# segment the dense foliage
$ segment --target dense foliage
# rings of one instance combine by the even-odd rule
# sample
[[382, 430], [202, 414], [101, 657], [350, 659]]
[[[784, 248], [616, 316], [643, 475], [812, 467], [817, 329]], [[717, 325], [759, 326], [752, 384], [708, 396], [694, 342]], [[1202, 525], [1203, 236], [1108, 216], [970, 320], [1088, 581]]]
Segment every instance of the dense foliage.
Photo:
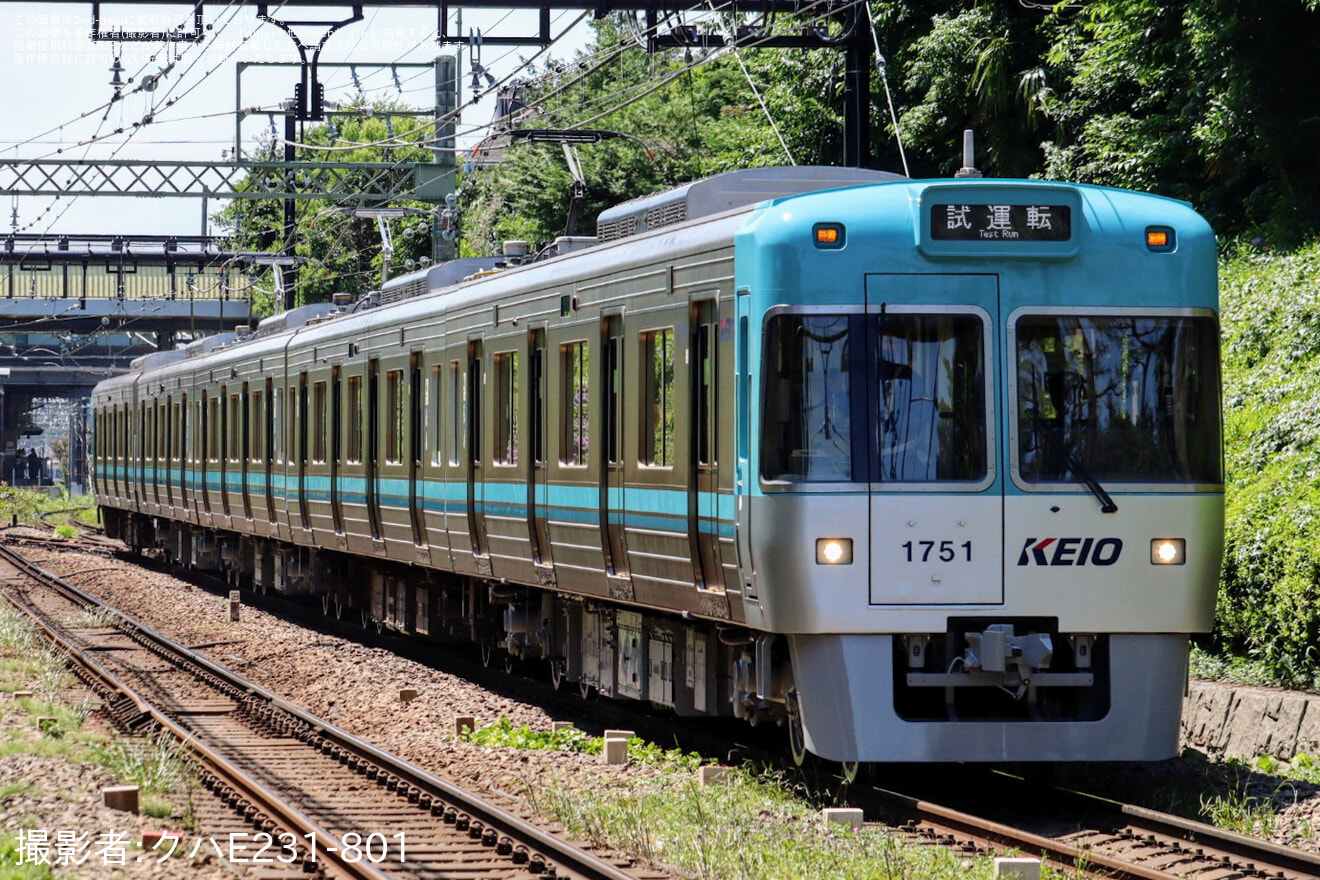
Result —
[[[361, 294], [379, 287], [381, 268], [381, 239], [374, 220], [353, 215], [357, 202], [327, 199], [296, 200], [296, 254], [305, 260], [297, 267], [293, 303], [328, 302], [334, 292]], [[408, 116], [391, 116], [391, 112], [409, 109], [389, 103], [359, 104], [327, 123], [311, 126], [301, 135], [297, 161], [333, 160], [339, 162], [399, 163], [431, 161], [431, 152], [422, 146], [430, 136], [429, 122]], [[282, 250], [285, 244], [283, 203], [269, 200], [234, 200], [214, 218], [218, 227], [231, 238], [233, 250], [274, 252]], [[431, 253], [430, 225], [434, 207], [423, 202], [395, 202], [389, 206], [415, 210], [417, 214], [391, 222], [395, 248], [391, 276], [404, 271], [410, 259], [415, 263]], [[283, 146], [268, 140], [258, 146], [255, 160], [282, 161]], [[254, 296], [254, 311], [261, 315], [270, 310], [274, 287], [267, 269], [263, 282], [267, 297]], [[356, 170], [344, 182], [345, 190], [363, 190], [373, 172]], [[410, 234], [409, 227], [420, 232], [423, 223], [428, 224], [425, 234]]]
[[1222, 282], [1225, 428], [1227, 486], [1227, 541], [1218, 612], [1220, 647], [1250, 656], [1280, 682], [1304, 685], [1320, 685], [1320, 417], [1320, 245], [1312, 245], [1285, 256], [1247, 248], [1225, 260]]
[[[1320, 137], [1320, 122], [1302, 85], [1320, 75], [1320, 11], [1315, 0], [1237, 3], [1229, 0], [1095, 0], [1086, 4], [996, 3], [967, 0], [873, 0], [871, 8], [912, 176], [947, 176], [961, 164], [961, 132], [973, 128], [983, 144], [978, 163], [988, 175], [1066, 179], [1159, 192], [1191, 201], [1225, 236], [1258, 236], [1293, 245], [1320, 228], [1320, 167], [1305, 154]], [[588, 191], [587, 219], [608, 204], [723, 169], [773, 164], [839, 164], [842, 160], [842, 53], [831, 50], [746, 50], [737, 55], [693, 49], [646, 55], [634, 46], [634, 30], [624, 18], [598, 22], [596, 46], [570, 63], [554, 65], [526, 83], [525, 97], [534, 112], [519, 124], [541, 128], [607, 128], [635, 137], [579, 148]], [[465, 185], [465, 247], [469, 253], [491, 253], [502, 237], [546, 241], [563, 230], [570, 177], [559, 146], [511, 147], [501, 163], [468, 176]], [[899, 170], [901, 164], [881, 77], [872, 76], [872, 166]]]
[[[872, 74], [870, 166], [900, 171], [899, 133], [913, 177], [946, 176], [961, 164], [961, 132], [969, 127], [979, 134], [978, 165], [990, 176], [1068, 179], [1159, 192], [1191, 201], [1225, 237], [1261, 237], [1281, 246], [1299, 243], [1320, 229], [1320, 165], [1306, 155], [1320, 139], [1320, 120], [1304, 87], [1320, 74], [1320, 0], [1093, 0], [1084, 4], [971, 0], [870, 0], [870, 18], [892, 95], [898, 125], [889, 115], [884, 76]], [[511, 125], [539, 129], [606, 129], [624, 136], [575, 148], [587, 189], [577, 232], [591, 234], [599, 210], [629, 198], [728, 169], [779, 164], [840, 164], [843, 159], [844, 53], [834, 49], [675, 49], [649, 54], [642, 49], [638, 21], [617, 14], [597, 21], [594, 44], [574, 57], [527, 70], [515, 89], [527, 108]], [[501, 241], [517, 237], [541, 244], [564, 232], [572, 177], [559, 144], [511, 145], [497, 136], [462, 176], [462, 253], [497, 254]], [[372, 221], [352, 218], [334, 201], [298, 202], [299, 245], [297, 302], [322, 301], [337, 289], [359, 294], [373, 287], [381, 271], [379, 238]], [[362, 116], [337, 116], [337, 131], [320, 124], [305, 131], [299, 159], [323, 157], [368, 161], [427, 161], [425, 124], [396, 113], [406, 107], [361, 105]], [[234, 202], [218, 218], [242, 249], [276, 250], [284, 240], [280, 204]], [[700, 29], [725, 31], [754, 22], [781, 36], [816, 27], [840, 36], [839, 19], [782, 17], [773, 21], [723, 19], [701, 21]], [[396, 225], [395, 274], [429, 252], [430, 235], [402, 236], [421, 217]], [[279, 144], [266, 143], [265, 156], [283, 154]]]

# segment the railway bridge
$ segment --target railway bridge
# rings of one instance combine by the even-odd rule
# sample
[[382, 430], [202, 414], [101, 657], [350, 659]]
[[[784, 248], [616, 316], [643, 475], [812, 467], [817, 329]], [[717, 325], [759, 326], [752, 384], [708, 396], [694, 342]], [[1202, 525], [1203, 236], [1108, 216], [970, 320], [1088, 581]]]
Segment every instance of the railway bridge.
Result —
[[85, 405], [96, 382], [126, 368], [135, 357], [249, 322], [255, 256], [225, 251], [220, 240], [206, 236], [29, 235], [13, 234], [0, 240], [0, 482], [28, 487], [64, 482], [75, 489], [85, 486]]

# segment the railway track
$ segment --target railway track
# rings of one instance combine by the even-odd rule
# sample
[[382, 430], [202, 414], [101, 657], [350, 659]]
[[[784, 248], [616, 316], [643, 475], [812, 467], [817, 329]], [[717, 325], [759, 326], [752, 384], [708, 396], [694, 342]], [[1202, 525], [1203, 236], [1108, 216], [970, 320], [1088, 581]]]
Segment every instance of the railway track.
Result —
[[[560, 839], [482, 799], [376, 749], [112, 609], [106, 603], [30, 563], [9, 547], [0, 546], [0, 580], [11, 603], [28, 613], [69, 656], [80, 676], [103, 695], [114, 719], [126, 729], [159, 728], [185, 744], [201, 766], [203, 781], [250, 822], [253, 852], [270, 837], [273, 871], [290, 866], [329, 877], [380, 880], [385, 877], [578, 878], [585, 880], [633, 880], [664, 875], [629, 871]], [[70, 613], [96, 611], [91, 626], [64, 625]]]
[[[1016, 851], [1033, 854], [1081, 876], [1159, 880], [1249, 880], [1298, 880], [1320, 877], [1320, 858], [1186, 819], [1084, 795], [1034, 786], [1006, 777], [962, 769], [958, 789], [993, 792], [989, 798], [950, 797], [948, 780], [932, 786], [902, 784], [905, 790], [934, 790], [933, 800], [862, 786], [852, 786], [848, 800], [866, 811], [868, 818], [883, 817], [885, 824], [923, 840], [972, 852]], [[646, 719], [632, 712], [630, 726], [644, 729]], [[284, 736], [291, 721], [266, 726]], [[77, 602], [88, 603], [99, 601], [79, 591]], [[264, 719], [263, 710], [248, 713]], [[950, 800], [960, 804], [958, 810], [947, 805]], [[757, 750], [760, 761], [771, 757]]]
[[[912, 835], [971, 851], [1013, 849], [1039, 857], [1067, 870], [1081, 870], [1088, 876], [1130, 880], [1310, 880], [1320, 877], [1320, 857], [1165, 813], [1076, 793], [1039, 787], [1000, 776], [982, 791], [993, 791], [993, 798], [967, 798], [960, 809], [881, 789], [861, 793], [860, 799]], [[972, 774], [972, 781], [989, 779], [991, 774]]]

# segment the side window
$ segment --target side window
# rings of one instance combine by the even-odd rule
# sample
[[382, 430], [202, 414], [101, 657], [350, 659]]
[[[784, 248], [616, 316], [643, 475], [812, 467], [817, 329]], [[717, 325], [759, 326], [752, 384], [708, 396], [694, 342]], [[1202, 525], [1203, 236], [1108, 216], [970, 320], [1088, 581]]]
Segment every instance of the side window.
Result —
[[495, 374], [494, 413], [496, 421], [495, 428], [495, 460], [497, 464], [513, 465], [518, 461], [519, 426], [518, 421], [518, 403], [519, 377], [517, 352], [502, 352], [494, 355]]
[[350, 462], [360, 462], [362, 458], [362, 385], [360, 376], [348, 376], [347, 381], [347, 418], [348, 422], [346, 460]]
[[459, 361], [451, 361], [450, 365], [449, 416], [448, 420], [449, 428], [449, 465], [455, 465], [459, 464], [462, 432], [462, 423], [461, 419], [463, 388]]
[[221, 400], [218, 396], [209, 400], [209, 434], [207, 440], [207, 460], [214, 462], [218, 462], [220, 458], [221, 436]]
[[642, 429], [639, 436], [641, 447], [639, 458], [641, 464], [656, 467], [673, 467], [674, 460], [674, 332], [671, 328], [642, 333], [641, 338], [641, 407]]
[[290, 464], [300, 463], [305, 450], [299, 447], [298, 439], [299, 421], [304, 417], [305, 412], [299, 410], [299, 393], [297, 385], [289, 385], [286, 400], [286, 416], [285, 423], [286, 429], [285, 452], [286, 461]]
[[283, 426], [284, 406], [284, 389], [281, 387], [274, 390], [273, 407], [271, 417], [272, 418], [270, 436], [274, 447], [273, 454], [275, 463], [284, 464], [284, 430]]
[[312, 461], [320, 463], [325, 463], [327, 452], [327, 431], [326, 382], [314, 382], [313, 391], [312, 414], [311, 418], [313, 439]]
[[266, 415], [264, 407], [265, 399], [263, 390], [253, 390], [250, 395], [249, 438], [250, 461], [255, 464], [263, 463], [266, 455], [265, 444], [265, 431]]
[[229, 396], [228, 419], [226, 442], [227, 458], [231, 461], [237, 463], [241, 461], [243, 419], [242, 414], [242, 398], [239, 394], [235, 393]]
[[403, 462], [403, 445], [405, 425], [404, 419], [405, 411], [404, 401], [403, 370], [392, 370], [387, 372], [387, 406], [388, 418], [387, 422], [385, 456], [388, 463], [397, 464]]
[[561, 412], [563, 416], [560, 447], [561, 451], [560, 462], [565, 465], [582, 466], [587, 465], [590, 442], [589, 433], [589, 390], [590, 358], [589, 343], [584, 341], [561, 346]]
[[443, 462], [443, 452], [442, 407], [441, 403], [443, 379], [443, 369], [441, 365], [435, 365], [432, 369], [432, 374], [429, 381], [428, 394], [429, 403], [427, 412], [428, 426], [433, 425], [432, 465], [438, 465]]
[[693, 371], [692, 384], [694, 399], [694, 421], [696, 460], [699, 465], [710, 465], [716, 462], [716, 442], [715, 433], [717, 413], [716, 398], [716, 346], [714, 342], [714, 324], [702, 322], [697, 326], [693, 341], [695, 350], [692, 357]]

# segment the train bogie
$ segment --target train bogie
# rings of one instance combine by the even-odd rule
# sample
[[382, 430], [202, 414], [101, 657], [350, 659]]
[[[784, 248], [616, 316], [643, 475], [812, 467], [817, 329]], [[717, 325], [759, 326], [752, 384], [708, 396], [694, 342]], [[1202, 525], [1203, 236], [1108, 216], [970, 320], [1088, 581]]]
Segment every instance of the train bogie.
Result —
[[95, 395], [95, 484], [109, 532], [190, 566], [221, 569], [261, 589], [319, 598], [325, 611], [419, 638], [457, 638], [482, 644], [485, 657], [548, 664], [552, 680], [672, 710], [787, 724], [794, 749], [840, 760], [1044, 760], [1163, 757], [1174, 749], [1188, 634], [1209, 628], [1222, 530], [1214, 245], [1206, 224], [1181, 203], [1119, 191], [1025, 181], [910, 182], [835, 169], [770, 169], [717, 178], [602, 214], [597, 245], [460, 282], [445, 268], [395, 282], [375, 309], [289, 313], [246, 337], [211, 343], [104, 382]]

